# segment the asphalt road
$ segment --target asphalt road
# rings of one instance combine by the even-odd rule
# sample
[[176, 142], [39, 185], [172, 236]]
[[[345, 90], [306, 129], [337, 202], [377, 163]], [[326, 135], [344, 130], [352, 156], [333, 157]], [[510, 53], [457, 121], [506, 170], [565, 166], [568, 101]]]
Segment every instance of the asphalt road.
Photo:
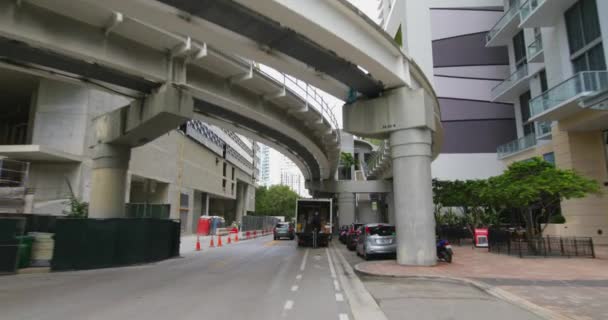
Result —
[[21, 320], [61, 320], [70, 319], [105, 320], [122, 319], [171, 320], [194, 319], [272, 319], [317, 320], [454, 319], [474, 320], [479, 319], [540, 319], [525, 310], [495, 298], [475, 288], [455, 282], [414, 279], [381, 278], [356, 275], [352, 266], [363, 261], [336, 241], [328, 248], [309, 249], [297, 247], [295, 241], [282, 240], [274, 241], [268, 236], [199, 252], [187, 252], [183, 257], [148, 265], [85, 271], [7, 276], [0, 277], [0, 319]]
[[95, 319], [169, 319], [173, 320], [190, 319], [353, 319], [348, 303], [329, 260], [329, 250], [325, 248], [313, 249], [297, 248], [295, 241], [273, 241], [270, 236], [201, 252], [191, 252], [180, 258], [148, 265], [98, 270], [10, 276], [0, 277], [0, 319], [36, 320]]

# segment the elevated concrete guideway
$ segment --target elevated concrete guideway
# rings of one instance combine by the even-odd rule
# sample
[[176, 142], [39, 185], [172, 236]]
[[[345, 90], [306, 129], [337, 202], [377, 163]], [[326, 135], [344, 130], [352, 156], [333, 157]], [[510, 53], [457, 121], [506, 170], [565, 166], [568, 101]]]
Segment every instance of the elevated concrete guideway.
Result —
[[[344, 0], [335, 1], [267, 0], [254, 1], [238, 0], [103, 0], [39, 0], [30, 2], [53, 12], [54, 16], [42, 12], [27, 1], [1, 1], [9, 10], [0, 20], [0, 34], [10, 40], [18, 40], [35, 48], [41, 48], [89, 63], [86, 77], [107, 82], [116, 78], [123, 82], [130, 77], [142, 82], [151, 81], [158, 84], [151, 97], [108, 115], [100, 121], [99, 176], [94, 176], [94, 184], [105, 190], [119, 183], [124, 168], [117, 164], [128, 155], [126, 150], [114, 146], [117, 142], [142, 143], [181, 121], [202, 114], [206, 119], [232, 125], [235, 129], [260, 137], [262, 141], [284, 152], [302, 168], [307, 180], [332, 180], [338, 160], [337, 134], [327, 122], [323, 113], [309, 107], [308, 101], [295, 106], [288, 103], [286, 85], [269, 92], [260, 84], [257, 67], [243, 68], [224, 58], [206, 65], [209, 47], [257, 61], [298, 78], [351, 103], [344, 107], [345, 130], [359, 135], [390, 139], [394, 174], [393, 182], [398, 240], [398, 262], [405, 264], [428, 265], [436, 264], [432, 207], [430, 162], [437, 154], [441, 140], [438, 103], [431, 84], [417, 65], [388, 35]], [[20, 61], [14, 53], [8, 62], [21, 67], [30, 61]], [[119, 197], [116, 193], [115, 207], [106, 210], [120, 210]], [[101, 205], [100, 201], [90, 203], [92, 208]], [[124, 88], [117, 80], [109, 83]], [[103, 66], [101, 72], [93, 66]]]
[[[282, 152], [298, 165], [307, 179], [319, 180], [331, 177], [337, 165], [339, 141], [335, 119], [319, 96], [307, 85], [276, 72], [272, 76], [251, 61], [214, 50], [205, 43], [159, 29], [128, 16], [98, 6], [66, 0], [45, 0], [17, 2], [2, 0], [0, 4], [0, 61], [4, 67], [15, 68], [42, 76], [91, 85], [97, 88], [107, 88], [139, 99], [154, 96], [163, 85], [171, 84], [195, 100], [191, 110], [169, 110], [162, 106], [147, 115], [151, 118], [154, 112], [163, 113], [157, 123], [148, 121], [148, 126], [140, 126], [144, 119], [132, 123], [130, 128], [123, 129], [132, 131], [120, 138], [121, 143], [136, 146], [151, 140], [191, 118], [199, 119], [225, 127], [254, 138]], [[168, 122], [167, 111], [175, 116]]]

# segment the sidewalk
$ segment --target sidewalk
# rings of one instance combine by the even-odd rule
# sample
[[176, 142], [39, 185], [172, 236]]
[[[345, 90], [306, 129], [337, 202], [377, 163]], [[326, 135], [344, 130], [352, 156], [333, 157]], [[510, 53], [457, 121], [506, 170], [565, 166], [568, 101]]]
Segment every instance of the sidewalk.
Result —
[[453, 264], [441, 263], [433, 267], [410, 267], [397, 265], [394, 260], [362, 262], [356, 265], [356, 270], [369, 275], [401, 277], [441, 277], [467, 279], [482, 283], [489, 288], [498, 288], [554, 312], [573, 319], [608, 319], [608, 305], [604, 302], [608, 300], [608, 247], [598, 247], [596, 251], [599, 258], [594, 259], [582, 258], [521, 258], [488, 253], [487, 249], [474, 249], [469, 246], [454, 246], [455, 255]]

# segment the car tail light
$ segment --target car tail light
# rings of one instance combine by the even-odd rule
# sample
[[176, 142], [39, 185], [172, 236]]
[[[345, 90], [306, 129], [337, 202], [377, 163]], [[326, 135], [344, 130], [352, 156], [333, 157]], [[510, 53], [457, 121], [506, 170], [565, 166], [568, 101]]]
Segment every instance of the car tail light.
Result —
[[291, 225], [289, 228], [290, 233], [291, 232], [295, 231], [294, 230], [294, 229]]
[[447, 246], [451, 244], [446, 240], [444, 243], [445, 246]]
[[370, 228], [369, 227], [365, 227], [365, 233], [369, 235], [370, 233]]

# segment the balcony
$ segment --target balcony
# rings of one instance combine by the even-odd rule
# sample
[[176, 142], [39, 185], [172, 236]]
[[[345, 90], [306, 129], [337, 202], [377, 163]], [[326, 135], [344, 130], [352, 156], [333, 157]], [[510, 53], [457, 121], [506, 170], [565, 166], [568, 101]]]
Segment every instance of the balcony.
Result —
[[529, 84], [528, 80], [530, 79], [531, 75], [529, 71], [529, 66], [526, 64], [521, 66], [512, 74], [509, 77], [492, 89], [492, 101], [508, 102], [512, 102], [518, 98], [522, 94], [529, 90]]
[[537, 142], [536, 135], [533, 133], [523, 137], [500, 146], [497, 149], [498, 159], [502, 159], [501, 160], [519, 153], [531, 148], [535, 146]]
[[539, 35], [537, 35], [534, 42], [529, 45], [527, 51], [528, 49], [528, 61], [531, 63], [540, 63], [544, 62], [544, 52], [543, 48], [542, 37]]
[[531, 116], [530, 121], [556, 121], [567, 117], [581, 110], [583, 106], [582, 101], [591, 98], [600, 94], [608, 89], [608, 71], [586, 71], [581, 72], [534, 98], [530, 102], [530, 110]]
[[579, 0], [527, 0], [521, 7], [521, 21], [520, 28], [524, 28], [547, 27], [554, 26], [557, 21], [562, 17], [564, 12]]
[[488, 33], [486, 37], [486, 47], [490, 47], [505, 46], [509, 44], [512, 40], [513, 36], [518, 32], [518, 27], [520, 22], [519, 5], [515, 5], [505, 12], [505, 13]]
[[550, 139], [552, 134], [552, 122], [550, 121], [542, 121], [540, 122], [536, 122], [535, 125], [536, 134], [537, 140]]

